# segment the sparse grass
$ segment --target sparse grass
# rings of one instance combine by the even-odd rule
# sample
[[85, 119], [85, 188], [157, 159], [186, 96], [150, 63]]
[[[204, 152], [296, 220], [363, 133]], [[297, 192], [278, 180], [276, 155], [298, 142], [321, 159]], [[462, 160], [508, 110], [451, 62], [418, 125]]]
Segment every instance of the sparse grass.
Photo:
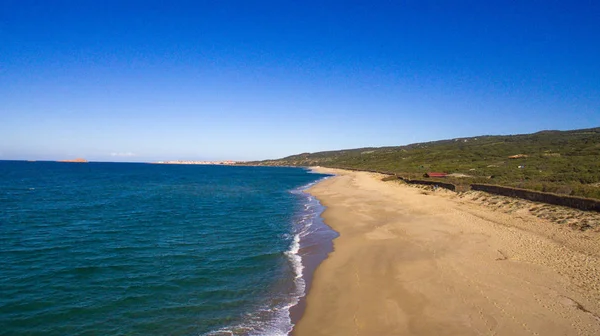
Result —
[[[530, 215], [561, 225], [566, 226], [574, 230], [586, 231], [591, 230], [600, 232], [600, 213], [596, 212], [586, 212], [571, 208], [552, 205], [546, 205], [524, 200], [517, 200], [504, 196], [482, 197], [486, 193], [475, 191], [466, 192], [464, 197], [467, 201], [471, 201], [494, 210], [506, 213], [513, 213], [518, 210], [526, 210]], [[499, 201], [496, 205], [489, 200], [495, 200], [497, 197]]]
[[[396, 147], [368, 148], [302, 154], [290, 156], [282, 159], [254, 162], [259, 165], [311, 166], [316, 165], [337, 168], [349, 168], [393, 172], [410, 179], [422, 179], [425, 172], [432, 171], [468, 174], [472, 178], [447, 178], [442, 181], [460, 186], [475, 183], [489, 183], [533, 190], [600, 199], [600, 128], [566, 131], [545, 131], [532, 134], [507, 136], [484, 136], [447, 140]], [[519, 154], [524, 154], [515, 160], [508, 157]]]

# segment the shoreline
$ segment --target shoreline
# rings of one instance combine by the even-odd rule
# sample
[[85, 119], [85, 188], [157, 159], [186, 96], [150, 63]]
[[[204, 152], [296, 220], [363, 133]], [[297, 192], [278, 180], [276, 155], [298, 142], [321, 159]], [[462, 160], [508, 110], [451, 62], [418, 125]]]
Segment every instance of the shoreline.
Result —
[[315, 270], [329, 255], [333, 250], [333, 240], [339, 236], [338, 232], [334, 230], [325, 223], [322, 218], [322, 214], [326, 209], [316, 197], [308, 192], [308, 189], [334, 176], [326, 176], [299, 190], [303, 194], [310, 200], [307, 204], [310, 205], [311, 197], [314, 201], [315, 205], [318, 209], [312, 219], [313, 231], [302, 237], [299, 243], [300, 245], [297, 255], [301, 257], [301, 262], [303, 267], [301, 276], [304, 282], [304, 294], [298, 298], [298, 302], [289, 308], [290, 316], [292, 326], [291, 335], [295, 326], [304, 314], [306, 307], [306, 299], [312, 283]]
[[500, 213], [444, 193], [425, 194], [422, 189], [381, 181], [379, 174], [332, 169], [312, 168], [318, 172], [336, 175], [310, 188], [308, 192], [316, 197], [326, 209], [321, 215], [327, 225], [341, 235], [333, 241], [334, 250], [315, 270], [310, 290], [306, 291], [306, 309], [292, 330], [292, 335], [332, 335], [481, 334], [538, 334], [551, 335], [600, 333], [600, 253], [596, 247], [600, 239], [600, 232], [576, 232], [522, 213]]
[[296, 209], [292, 214], [291, 220], [292, 232], [289, 233], [292, 239], [292, 243], [284, 253], [293, 276], [281, 278], [273, 288], [274, 295], [268, 293], [267, 298], [275, 299], [246, 313], [250, 317], [238, 322], [226, 325], [202, 335], [209, 336], [241, 334], [248, 335], [290, 335], [295, 325], [304, 313], [306, 296], [312, 282], [313, 273], [320, 263], [327, 258], [328, 254], [332, 251], [332, 240], [339, 235], [323, 222], [321, 215], [325, 208], [316, 197], [307, 192], [309, 188], [333, 176], [320, 176], [317, 180], [286, 191], [298, 197], [301, 208]]

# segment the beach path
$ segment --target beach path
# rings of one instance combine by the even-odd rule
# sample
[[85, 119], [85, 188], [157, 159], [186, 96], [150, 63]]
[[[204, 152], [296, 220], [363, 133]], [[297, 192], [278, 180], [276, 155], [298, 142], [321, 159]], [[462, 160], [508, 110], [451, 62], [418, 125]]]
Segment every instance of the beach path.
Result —
[[307, 299], [306, 311], [294, 329], [294, 335], [521, 335], [600, 335], [600, 260], [598, 250], [600, 233], [583, 233], [522, 215], [500, 213], [461, 200], [444, 192], [426, 192], [422, 189], [381, 181], [381, 176], [370, 173], [320, 169], [320, 171], [338, 174], [309, 189], [327, 208], [323, 215], [325, 222], [341, 234], [334, 242], [334, 252], [317, 268]]

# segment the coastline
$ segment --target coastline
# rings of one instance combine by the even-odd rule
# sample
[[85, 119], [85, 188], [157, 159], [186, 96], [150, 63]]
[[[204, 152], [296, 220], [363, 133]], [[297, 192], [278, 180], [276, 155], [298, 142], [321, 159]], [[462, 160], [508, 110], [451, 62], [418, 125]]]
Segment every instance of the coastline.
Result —
[[297, 302], [289, 308], [292, 330], [295, 325], [303, 316], [306, 306], [306, 298], [312, 283], [314, 273], [317, 268], [328, 256], [333, 250], [333, 239], [337, 238], [338, 233], [323, 222], [322, 215], [325, 208], [316, 197], [308, 192], [308, 189], [334, 176], [326, 176], [293, 192], [302, 193], [307, 199], [305, 206], [315, 208], [313, 213], [306, 214], [310, 222], [309, 225], [303, 224], [301, 230], [308, 230], [303, 233], [299, 231], [299, 247], [295, 254], [300, 257], [302, 267], [301, 274], [303, 289], [303, 294], [297, 298]]
[[332, 241], [338, 234], [325, 224], [321, 217], [324, 208], [316, 197], [307, 192], [307, 190], [332, 176], [323, 176], [309, 183], [287, 191], [298, 198], [300, 209], [296, 209], [290, 219], [292, 230], [285, 239], [292, 239], [291, 245], [283, 252], [293, 273], [291, 278], [280, 278], [274, 289], [275, 295], [270, 297], [273, 301], [247, 313], [246, 318], [242, 321], [224, 326], [201, 335], [210, 336], [233, 335], [288, 335], [292, 333], [294, 326], [304, 313], [306, 295], [311, 284], [314, 271], [333, 249]]
[[426, 194], [422, 189], [379, 181], [382, 177], [373, 173], [314, 168], [314, 171], [336, 175], [310, 188], [308, 192], [316, 197], [326, 209], [322, 214], [326, 224], [341, 235], [333, 241], [334, 250], [315, 270], [311, 287], [306, 296], [306, 309], [293, 330], [293, 335], [392, 335], [419, 334], [423, 335], [530, 334], [552, 335], [600, 333], [600, 232], [579, 232], [521, 213], [500, 213], [442, 192]]

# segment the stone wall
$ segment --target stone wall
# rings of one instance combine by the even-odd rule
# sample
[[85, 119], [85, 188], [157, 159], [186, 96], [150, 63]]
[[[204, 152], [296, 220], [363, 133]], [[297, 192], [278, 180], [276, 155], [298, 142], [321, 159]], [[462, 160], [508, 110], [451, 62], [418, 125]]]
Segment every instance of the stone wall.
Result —
[[516, 188], [493, 185], [481, 184], [472, 184], [470, 189], [506, 196], [519, 198], [537, 202], [565, 206], [582, 210], [593, 211], [600, 211], [600, 201], [598, 200], [585, 198], [548, 193]]

